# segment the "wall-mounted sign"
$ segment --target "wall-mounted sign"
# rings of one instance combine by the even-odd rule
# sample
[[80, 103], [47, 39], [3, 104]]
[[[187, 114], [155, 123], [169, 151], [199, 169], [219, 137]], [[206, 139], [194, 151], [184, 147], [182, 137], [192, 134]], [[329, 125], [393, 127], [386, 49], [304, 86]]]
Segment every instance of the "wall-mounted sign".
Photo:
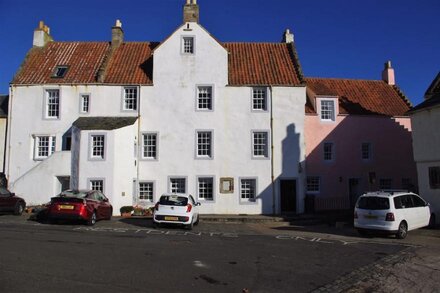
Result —
[[221, 178], [220, 179], [220, 193], [233, 193], [234, 191], [234, 178], [230, 177], [223, 177]]

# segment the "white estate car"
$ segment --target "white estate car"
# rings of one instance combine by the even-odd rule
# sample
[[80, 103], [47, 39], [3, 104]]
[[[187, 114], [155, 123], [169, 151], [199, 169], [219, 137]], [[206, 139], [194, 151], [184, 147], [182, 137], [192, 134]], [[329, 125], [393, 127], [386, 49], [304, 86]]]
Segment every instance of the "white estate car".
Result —
[[430, 225], [431, 214], [429, 204], [419, 196], [413, 193], [398, 191], [382, 191], [367, 193], [359, 197], [356, 204], [354, 214], [354, 226], [359, 232], [362, 235], [371, 230], [386, 232], [395, 234], [397, 238], [402, 239], [406, 237], [408, 231]]
[[153, 218], [153, 222], [154, 226], [156, 226], [163, 223], [180, 224], [184, 225], [187, 229], [192, 229], [193, 225], [197, 225], [199, 221], [199, 210], [198, 208], [201, 204], [195, 201], [191, 195], [177, 194], [166, 194], [161, 196], [159, 202], [156, 203], [154, 210]]

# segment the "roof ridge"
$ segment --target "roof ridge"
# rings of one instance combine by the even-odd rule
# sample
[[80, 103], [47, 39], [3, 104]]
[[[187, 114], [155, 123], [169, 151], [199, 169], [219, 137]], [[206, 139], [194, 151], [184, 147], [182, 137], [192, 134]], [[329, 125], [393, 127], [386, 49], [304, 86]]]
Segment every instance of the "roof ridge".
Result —
[[317, 80], [337, 80], [354, 81], [361, 81], [378, 82], [384, 83], [386, 84], [383, 80], [367, 79], [349, 78], [344, 78], [326, 77], [304, 77], [305, 80], [309, 79], [310, 80], [314, 79]]
[[392, 86], [393, 88], [402, 99], [409, 108], [413, 108], [413, 105], [409, 99], [397, 85], [394, 85]]

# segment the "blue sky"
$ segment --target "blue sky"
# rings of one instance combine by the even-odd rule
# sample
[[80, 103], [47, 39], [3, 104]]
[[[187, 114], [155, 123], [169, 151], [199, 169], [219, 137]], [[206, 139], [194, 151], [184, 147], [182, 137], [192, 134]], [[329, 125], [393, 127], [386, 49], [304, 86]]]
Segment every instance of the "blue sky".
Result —
[[[421, 102], [425, 91], [440, 70], [440, 0], [365, 0], [361, 1], [345, 0], [318, 0], [314, 1], [278, 0], [198, 0], [200, 7], [200, 23], [214, 36], [222, 42], [279, 42], [285, 29], [290, 28], [295, 35], [295, 41], [305, 76], [313, 77], [330, 77], [364, 79], [380, 79], [384, 61], [391, 60], [396, 72], [397, 84], [415, 105]], [[37, 27], [39, 20], [43, 20], [51, 29], [51, 33], [56, 41], [109, 41], [111, 27], [117, 18], [122, 21], [126, 41], [162, 41], [182, 23], [182, 7], [186, 0], [77, 0], [73, 1], [59, 0], [0, 0], [0, 93], [8, 93], [9, 83], [32, 45], [33, 30]]]

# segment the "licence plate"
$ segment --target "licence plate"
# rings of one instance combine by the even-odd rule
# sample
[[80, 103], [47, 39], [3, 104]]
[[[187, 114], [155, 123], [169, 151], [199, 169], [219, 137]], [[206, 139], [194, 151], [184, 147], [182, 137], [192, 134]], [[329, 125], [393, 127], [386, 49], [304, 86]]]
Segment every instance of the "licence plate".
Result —
[[74, 206], [72, 205], [59, 205], [59, 210], [63, 209], [66, 210], [73, 210], [74, 208]]
[[375, 215], [365, 215], [365, 218], [370, 219], [376, 219], [379, 218]]
[[169, 221], [178, 221], [178, 217], [172, 217], [166, 216], [165, 215], [164, 220]]

